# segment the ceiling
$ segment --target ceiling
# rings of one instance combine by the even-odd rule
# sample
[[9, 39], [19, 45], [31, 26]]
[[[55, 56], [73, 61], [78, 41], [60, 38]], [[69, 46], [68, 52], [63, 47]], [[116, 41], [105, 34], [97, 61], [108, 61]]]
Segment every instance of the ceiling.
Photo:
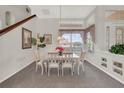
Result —
[[93, 11], [93, 9], [97, 6], [91, 6], [93, 5], [88, 6], [84, 5], [61, 5], [63, 6], [55, 5], [29, 5], [30, 9], [31, 7], [32, 14], [38, 14], [36, 15], [40, 18], [60, 18], [60, 9], [61, 11], [61, 18], [66, 18], [77, 19], [81, 19], [79, 18], [83, 19], [86, 18], [91, 11]]
[[69, 27], [73, 28], [71, 27], [78, 28], [84, 28], [85, 24], [84, 23], [84, 19], [94, 10], [96, 6], [91, 6], [93, 5], [88, 6], [84, 5], [61, 5], [63, 6], [57, 5], [29, 5], [29, 6], [31, 9], [32, 14], [35, 14], [41, 19], [55, 18], [60, 20], [60, 25], [61, 23], [60, 27]]

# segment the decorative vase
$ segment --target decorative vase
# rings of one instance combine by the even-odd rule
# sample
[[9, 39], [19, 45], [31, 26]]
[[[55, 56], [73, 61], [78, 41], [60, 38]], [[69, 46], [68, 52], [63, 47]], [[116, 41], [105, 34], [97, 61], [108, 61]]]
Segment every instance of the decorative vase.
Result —
[[59, 56], [62, 56], [64, 54], [61, 52], [59, 52]]

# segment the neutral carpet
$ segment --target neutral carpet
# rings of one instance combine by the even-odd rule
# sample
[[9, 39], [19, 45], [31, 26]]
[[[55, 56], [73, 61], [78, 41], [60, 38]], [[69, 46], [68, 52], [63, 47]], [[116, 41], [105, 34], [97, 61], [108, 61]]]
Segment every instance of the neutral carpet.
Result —
[[0, 84], [0, 87], [3, 88], [59, 88], [57, 87], [64, 88], [124, 88], [124, 85], [120, 83], [100, 70], [89, 63], [87, 62], [84, 63], [85, 68], [85, 72], [80, 72], [82, 73], [78, 76], [75, 70], [74, 76], [71, 76], [70, 70], [66, 69], [65, 70], [64, 77], [60, 76], [58, 78], [56, 69], [51, 70], [51, 75], [48, 77], [44, 72], [44, 76], [43, 74], [42, 76], [39, 68], [38, 72], [35, 72], [35, 63], [33, 63], [24, 69], [8, 79]]

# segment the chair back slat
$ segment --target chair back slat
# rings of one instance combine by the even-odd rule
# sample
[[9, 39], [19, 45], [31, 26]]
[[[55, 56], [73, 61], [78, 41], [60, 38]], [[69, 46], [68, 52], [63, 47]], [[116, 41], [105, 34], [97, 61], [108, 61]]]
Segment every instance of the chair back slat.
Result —
[[86, 53], [85, 52], [81, 52], [80, 57], [81, 60], [84, 60], [85, 58]]

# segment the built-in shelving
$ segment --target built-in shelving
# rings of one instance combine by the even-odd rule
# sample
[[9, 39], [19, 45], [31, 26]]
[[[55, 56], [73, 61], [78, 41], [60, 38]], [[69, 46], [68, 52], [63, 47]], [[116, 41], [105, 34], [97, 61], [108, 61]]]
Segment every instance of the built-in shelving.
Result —
[[102, 66], [107, 68], [107, 64], [103, 63], [101, 63], [101, 67]]
[[122, 55], [118, 55], [107, 52], [97, 51], [95, 51], [93, 55], [93, 53], [89, 53], [87, 54], [87, 58], [88, 62], [89, 62], [103, 71], [115, 79], [124, 84], [124, 56]]
[[115, 61], [113, 61], [113, 72], [117, 74], [122, 76], [123, 74], [123, 69], [122, 71], [123, 67], [123, 64], [119, 62]]
[[113, 65], [119, 68], [122, 68], [123, 67], [122, 63], [118, 62], [113, 62]]
[[113, 67], [113, 71], [117, 74], [121, 75], [122, 77], [123, 73], [122, 70], [121, 70], [114, 68]]
[[101, 66], [107, 68], [107, 59], [105, 57], [101, 57]]

